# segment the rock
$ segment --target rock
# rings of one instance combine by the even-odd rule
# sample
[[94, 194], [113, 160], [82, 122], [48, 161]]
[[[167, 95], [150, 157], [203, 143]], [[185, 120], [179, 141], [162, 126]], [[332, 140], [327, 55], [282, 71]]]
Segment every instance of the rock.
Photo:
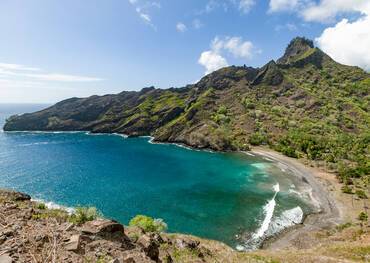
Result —
[[131, 250], [126, 252], [122, 259], [124, 263], [152, 263], [153, 261], [139, 250]]
[[98, 219], [98, 220], [91, 221], [84, 224], [81, 230], [83, 233], [93, 235], [104, 235], [104, 236], [113, 234], [118, 233], [124, 234], [124, 226], [116, 222], [109, 220], [102, 219]]
[[13, 261], [11, 257], [9, 255], [5, 254], [3, 255], [1, 255], [0, 258], [0, 263], [12, 263]]
[[80, 248], [81, 239], [81, 235], [72, 235], [70, 239], [65, 245], [65, 249], [69, 251], [73, 251], [75, 252], [79, 250]]
[[14, 201], [26, 201], [31, 200], [31, 197], [29, 195], [22, 193], [9, 190], [1, 190], [0, 192], [0, 196], [4, 197], [6, 199]]
[[186, 237], [182, 238], [177, 238], [175, 241], [176, 248], [177, 247], [181, 249], [186, 249], [186, 248], [190, 249], [194, 249], [198, 247], [200, 243], [199, 241], [193, 240], [189, 238], [185, 238]]
[[116, 259], [111, 260], [109, 263], [121, 263], [121, 261], [120, 260], [116, 258]]
[[142, 247], [145, 252], [147, 256], [154, 260], [158, 260], [159, 254], [159, 244], [152, 236], [148, 235], [143, 235], [138, 239], [137, 243]]
[[69, 224], [65, 227], [64, 231], [71, 231], [69, 230], [73, 229], [74, 225], [75, 224], [71, 223]]

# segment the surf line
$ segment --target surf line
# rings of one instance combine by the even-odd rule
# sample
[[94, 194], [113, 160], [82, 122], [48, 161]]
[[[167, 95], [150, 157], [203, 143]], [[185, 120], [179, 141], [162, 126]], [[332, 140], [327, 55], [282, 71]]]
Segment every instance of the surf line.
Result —
[[265, 233], [268, 229], [272, 219], [276, 204], [276, 200], [275, 199], [279, 191], [280, 191], [280, 186], [278, 182], [277, 184], [273, 186], [273, 191], [274, 189], [275, 193], [273, 197], [263, 208], [265, 212], [265, 217], [262, 223], [260, 228], [253, 234], [253, 239], [260, 239], [263, 237]]

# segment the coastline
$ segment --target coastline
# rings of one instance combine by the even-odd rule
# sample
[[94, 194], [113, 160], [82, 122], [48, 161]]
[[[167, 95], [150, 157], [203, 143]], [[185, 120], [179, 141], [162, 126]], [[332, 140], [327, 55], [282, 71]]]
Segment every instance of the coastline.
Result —
[[[288, 171], [298, 179], [312, 188], [312, 199], [315, 203], [320, 205], [320, 212], [309, 214], [304, 217], [302, 224], [295, 225], [287, 228], [285, 230], [265, 239], [262, 243], [262, 248], [271, 250], [282, 249], [293, 245], [295, 240], [299, 237], [311, 232], [329, 228], [344, 222], [344, 217], [346, 205], [336, 199], [323, 183], [318, 180], [325, 176], [330, 176], [334, 178], [329, 184], [335, 183], [341, 185], [336, 180], [334, 175], [320, 171], [316, 168], [312, 168], [296, 159], [288, 157], [266, 147], [255, 147], [250, 151], [243, 153], [248, 154], [252, 154], [273, 162]], [[167, 142], [155, 142], [151, 136], [139, 136], [149, 138], [148, 143], [159, 144], [172, 144], [190, 150], [216, 152], [208, 149], [200, 149], [191, 147], [184, 144]], [[96, 134], [82, 131], [72, 132], [57, 131], [49, 133], [84, 133], [88, 135], [115, 135], [124, 138], [128, 137], [124, 135], [106, 133], [100, 134]], [[39, 133], [48, 133], [48, 132], [39, 131]]]
[[[328, 229], [344, 222], [345, 209], [345, 205], [334, 197], [327, 187], [320, 179], [323, 179], [323, 175], [327, 176], [330, 175], [334, 178], [334, 175], [320, 171], [316, 168], [312, 168], [300, 162], [298, 159], [290, 158], [268, 148], [262, 147], [255, 147], [249, 152], [255, 155], [274, 161], [277, 165], [282, 165], [295, 176], [310, 186], [312, 190], [312, 194], [311, 198], [316, 201], [319, 206], [319, 211], [306, 215], [302, 223], [288, 228], [265, 240], [262, 245], [262, 249], [275, 250], [284, 249], [290, 247], [295, 246], [297, 240], [304, 238], [307, 234], [324, 229]], [[330, 184], [340, 184], [331, 179]]]

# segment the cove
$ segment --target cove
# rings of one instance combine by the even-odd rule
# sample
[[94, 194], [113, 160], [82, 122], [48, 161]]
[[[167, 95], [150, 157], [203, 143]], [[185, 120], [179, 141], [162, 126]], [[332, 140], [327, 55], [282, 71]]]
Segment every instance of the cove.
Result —
[[126, 138], [116, 135], [93, 135], [82, 132], [70, 133], [55, 133], [21, 132], [7, 133], [1, 132], [0, 137], [0, 187], [14, 189], [28, 193], [34, 198], [59, 204], [67, 207], [84, 206], [95, 206], [104, 216], [127, 224], [131, 218], [138, 214], [143, 214], [162, 219], [169, 225], [168, 232], [179, 232], [222, 241], [233, 247], [241, 246], [254, 246], [247, 241], [271, 233], [273, 220], [280, 220], [286, 211], [297, 211], [297, 206], [307, 213], [311, 209], [305, 198], [294, 191], [296, 185], [293, 179], [268, 160], [241, 153], [217, 153], [191, 150], [168, 144], [151, 144], [148, 138]]

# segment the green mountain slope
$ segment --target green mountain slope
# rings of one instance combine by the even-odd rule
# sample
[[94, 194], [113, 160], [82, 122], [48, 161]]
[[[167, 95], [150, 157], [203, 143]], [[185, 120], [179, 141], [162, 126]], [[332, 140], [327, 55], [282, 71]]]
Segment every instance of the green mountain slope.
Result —
[[277, 62], [271, 61], [262, 68], [238, 67], [234, 66], [221, 69], [206, 76], [197, 83], [183, 88], [166, 90], [146, 88], [139, 92], [123, 92], [117, 95], [95, 96], [82, 99], [74, 98], [66, 100], [40, 112], [11, 117], [3, 128], [8, 131], [21, 130], [87, 130], [92, 132], [123, 133], [131, 136], [150, 135], [158, 141], [182, 143], [193, 147], [220, 150], [246, 150], [251, 145], [265, 144], [292, 157], [304, 156], [313, 160], [322, 160], [332, 164], [333, 168], [338, 169], [343, 179], [348, 182], [348, 177], [363, 177], [368, 174], [370, 169], [369, 152], [370, 132], [369, 128], [370, 120], [369, 110], [370, 102], [370, 75], [360, 68], [340, 65], [319, 49], [314, 47], [313, 42], [304, 38], [296, 38], [291, 41], [284, 55]]

